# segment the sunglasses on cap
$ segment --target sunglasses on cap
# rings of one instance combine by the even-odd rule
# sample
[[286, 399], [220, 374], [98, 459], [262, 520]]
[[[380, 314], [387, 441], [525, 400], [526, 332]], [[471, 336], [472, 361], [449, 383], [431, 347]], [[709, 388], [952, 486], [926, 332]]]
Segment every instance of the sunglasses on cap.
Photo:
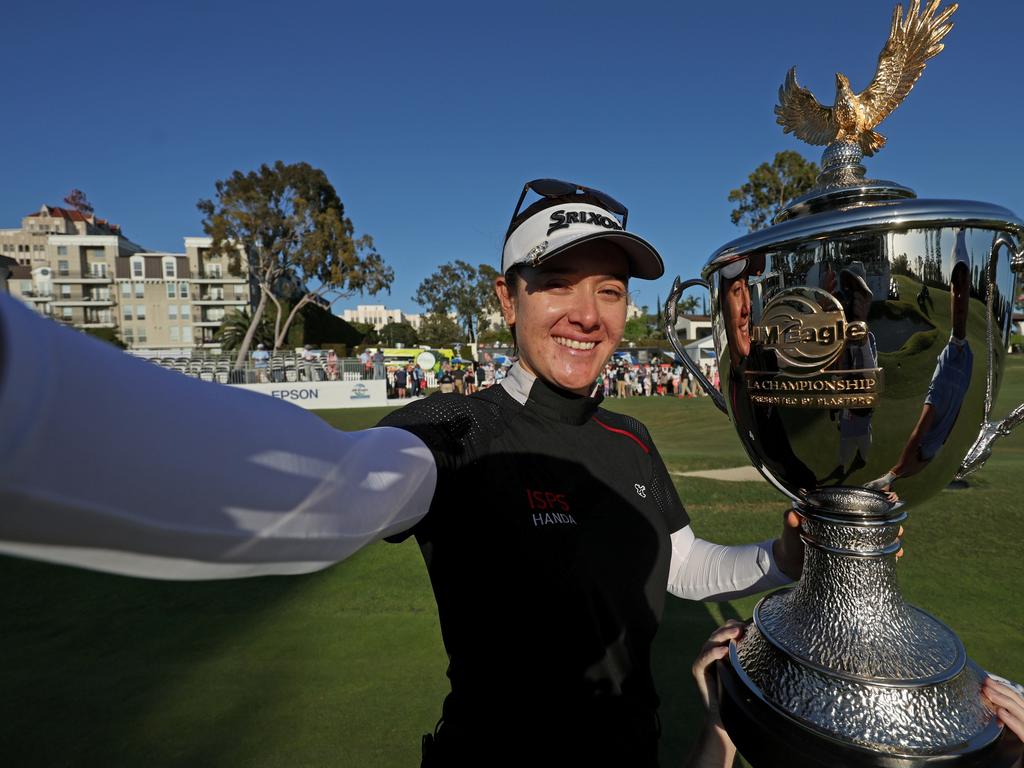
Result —
[[587, 186], [554, 179], [546, 178], [529, 181], [525, 184], [510, 221], [514, 222], [520, 211], [527, 194], [531, 190], [542, 197], [551, 198], [575, 195], [580, 192], [588, 195], [598, 202], [603, 208], [616, 215], [621, 217], [621, 226], [625, 229], [628, 213], [628, 209], [624, 205], [605, 193]]

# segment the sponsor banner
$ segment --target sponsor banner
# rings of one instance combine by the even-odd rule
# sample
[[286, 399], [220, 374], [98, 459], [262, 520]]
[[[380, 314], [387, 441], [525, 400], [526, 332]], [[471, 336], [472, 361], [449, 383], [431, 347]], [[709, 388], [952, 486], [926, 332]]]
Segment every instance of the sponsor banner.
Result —
[[298, 382], [235, 385], [231, 386], [264, 394], [295, 404], [307, 409], [330, 409], [377, 406], [388, 406], [387, 398], [386, 383], [382, 378], [377, 380], [351, 381]]

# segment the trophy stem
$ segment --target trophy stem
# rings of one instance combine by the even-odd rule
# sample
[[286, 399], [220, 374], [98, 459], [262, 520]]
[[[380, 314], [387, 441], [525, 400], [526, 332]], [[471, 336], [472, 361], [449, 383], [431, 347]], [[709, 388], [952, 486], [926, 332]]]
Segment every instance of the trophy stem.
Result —
[[[896, 580], [896, 555], [900, 548], [899, 529], [906, 512], [877, 493], [856, 488], [825, 488], [807, 497], [799, 509], [804, 516], [802, 537], [806, 544], [804, 572], [797, 586], [768, 595], [755, 607], [753, 623], [740, 643], [731, 648], [729, 664], [723, 664], [723, 719], [741, 752], [755, 766], [917, 766], [921, 765], [996, 766], [1012, 764], [1001, 727], [980, 700], [980, 687], [985, 673], [967, 658], [962, 643], [946, 625], [904, 601]], [[837, 764], [837, 749], [844, 757]]]

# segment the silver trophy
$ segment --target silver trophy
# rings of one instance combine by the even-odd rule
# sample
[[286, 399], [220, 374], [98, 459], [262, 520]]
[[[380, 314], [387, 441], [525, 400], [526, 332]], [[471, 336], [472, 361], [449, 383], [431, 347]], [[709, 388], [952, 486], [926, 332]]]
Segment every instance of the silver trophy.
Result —
[[[871, 129], [904, 98], [949, 29], [954, 5], [939, 13], [937, 0], [921, 12], [915, 0], [904, 18], [898, 6], [875, 79], [866, 91], [854, 96], [845, 77], [837, 75], [836, 106], [825, 108], [790, 73], [780, 93], [779, 123], [810, 143], [827, 144], [816, 189], [786, 205], [771, 227], [737, 239], [712, 254], [698, 280], [676, 281], [667, 303], [666, 334], [692, 375], [731, 418], [753, 465], [800, 509], [806, 553], [800, 584], [759, 601], [750, 627], [720, 669], [723, 685], [722, 717], [743, 756], [757, 766], [1007, 766], [1012, 760], [1005, 731], [979, 699], [984, 673], [968, 656], [955, 633], [928, 613], [904, 602], [895, 576], [900, 526], [909, 508], [982, 466], [994, 441], [1024, 419], [1024, 405], [999, 422], [990, 419], [1007, 352], [1017, 273], [1024, 271], [1024, 222], [1004, 208], [980, 202], [920, 199], [904, 185], [866, 178], [861, 159], [876, 152], [886, 140]], [[684, 290], [696, 286], [710, 290], [720, 392], [683, 350], [675, 332], [676, 305]]]

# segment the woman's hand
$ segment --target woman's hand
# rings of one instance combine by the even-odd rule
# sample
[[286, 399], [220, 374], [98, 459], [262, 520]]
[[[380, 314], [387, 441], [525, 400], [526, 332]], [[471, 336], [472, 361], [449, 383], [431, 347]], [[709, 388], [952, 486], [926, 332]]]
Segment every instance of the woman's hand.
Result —
[[735, 620], [730, 620], [714, 631], [702, 648], [692, 667], [692, 672], [706, 712], [707, 720], [720, 725], [717, 674], [714, 667], [714, 662], [728, 656], [730, 641], [739, 640], [744, 633], [745, 623]]
[[804, 544], [800, 536], [802, 516], [792, 508], [783, 513], [783, 531], [780, 537], [773, 542], [772, 554], [779, 569], [793, 580], [798, 580], [802, 573], [804, 557]]
[[[985, 680], [982, 687], [982, 700], [1002, 724], [1016, 736], [1019, 742], [1024, 742], [1024, 697], [1021, 692], [989, 675]], [[1020, 757], [1014, 767], [1020, 767], [1024, 761], [1024, 757]], [[1018, 744], [1018, 751], [1022, 746]]]
[[721, 721], [719, 706], [719, 686], [715, 662], [726, 657], [729, 651], [729, 642], [742, 638], [745, 624], [735, 620], [731, 620], [714, 632], [703, 646], [692, 667], [692, 672], [706, 712], [704, 726], [688, 763], [688, 768], [727, 768], [733, 764], [736, 750]]
[[[773, 542], [772, 553], [778, 568], [793, 580], [798, 580], [802, 574], [804, 555], [804, 543], [800, 536], [803, 516], [794, 509], [789, 509], [783, 515], [783, 531], [780, 537]], [[897, 535], [902, 539], [905, 530], [901, 526]], [[896, 554], [897, 559], [902, 558], [904, 552], [902, 548]]]

